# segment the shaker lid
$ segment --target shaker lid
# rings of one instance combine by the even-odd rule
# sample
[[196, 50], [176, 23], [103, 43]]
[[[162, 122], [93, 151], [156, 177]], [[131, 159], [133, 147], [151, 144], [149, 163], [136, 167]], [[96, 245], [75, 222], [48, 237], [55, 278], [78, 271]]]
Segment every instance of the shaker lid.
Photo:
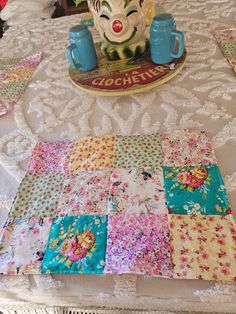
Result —
[[69, 32], [70, 36], [74, 37], [75, 35], [76, 37], [85, 35], [88, 31], [88, 27], [84, 25], [78, 24], [80, 25], [76, 25], [70, 28]]
[[175, 23], [174, 19], [172, 15], [168, 13], [163, 13], [165, 14], [161, 14], [154, 17], [153, 21], [156, 25], [156, 23], [161, 26], [169, 25], [170, 24]]

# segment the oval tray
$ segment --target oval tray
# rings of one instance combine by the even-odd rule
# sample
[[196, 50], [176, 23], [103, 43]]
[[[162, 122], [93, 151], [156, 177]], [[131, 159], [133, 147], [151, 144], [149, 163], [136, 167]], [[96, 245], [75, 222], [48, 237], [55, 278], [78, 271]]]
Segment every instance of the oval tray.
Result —
[[151, 62], [149, 51], [142, 58], [136, 59], [132, 58], [115, 61], [111, 61], [101, 54], [100, 49], [100, 45], [96, 43], [96, 50], [99, 62], [99, 66], [94, 70], [87, 72], [83, 72], [69, 68], [69, 74], [72, 81], [77, 87], [87, 92], [98, 95], [107, 96], [114, 96], [127, 95], [144, 92], [165, 83], [177, 75], [182, 69], [186, 60], [186, 50], [182, 57], [174, 60], [168, 64], [158, 65]]

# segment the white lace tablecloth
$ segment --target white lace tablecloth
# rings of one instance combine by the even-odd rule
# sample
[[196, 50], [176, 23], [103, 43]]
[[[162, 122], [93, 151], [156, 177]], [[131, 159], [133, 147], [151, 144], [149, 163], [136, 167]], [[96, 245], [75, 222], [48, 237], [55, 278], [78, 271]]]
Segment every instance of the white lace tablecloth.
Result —
[[[11, 200], [24, 173], [28, 158], [37, 139], [51, 139], [74, 138], [90, 135], [100, 135], [113, 133], [126, 135], [133, 134], [146, 134], [166, 130], [194, 127], [208, 130], [211, 134], [221, 170], [224, 176], [234, 214], [236, 214], [236, 100], [236, 85], [235, 74], [218, 47], [212, 33], [215, 30], [236, 26], [236, 0], [169, 0], [165, 5], [166, 10], [175, 16], [178, 29], [184, 32], [186, 40], [187, 60], [185, 68], [175, 79], [147, 93], [126, 97], [96, 97], [84, 93], [72, 85], [68, 76], [68, 64], [64, 50], [68, 44], [68, 33], [70, 26], [78, 23], [80, 19], [78, 15], [49, 20], [20, 27], [11, 27], [0, 41], [0, 57], [22, 57], [39, 50], [43, 50], [43, 59], [36, 71], [25, 93], [12, 112], [0, 118], [0, 225], [5, 220]], [[55, 276], [4, 277], [0, 278], [0, 304], [29, 302], [41, 304], [45, 306], [55, 305], [72, 306], [107, 306], [143, 309], [190, 309], [212, 311], [236, 312], [236, 285], [215, 284], [209, 281], [155, 279], [138, 276], [118, 276], [59, 275]]]

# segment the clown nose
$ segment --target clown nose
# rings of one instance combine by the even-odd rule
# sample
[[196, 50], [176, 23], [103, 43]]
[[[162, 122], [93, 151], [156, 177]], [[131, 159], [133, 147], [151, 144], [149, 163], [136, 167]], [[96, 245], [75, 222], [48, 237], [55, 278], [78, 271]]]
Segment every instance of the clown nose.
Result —
[[123, 27], [123, 25], [121, 21], [119, 20], [114, 20], [112, 24], [112, 28], [114, 32], [118, 33], [122, 31]]

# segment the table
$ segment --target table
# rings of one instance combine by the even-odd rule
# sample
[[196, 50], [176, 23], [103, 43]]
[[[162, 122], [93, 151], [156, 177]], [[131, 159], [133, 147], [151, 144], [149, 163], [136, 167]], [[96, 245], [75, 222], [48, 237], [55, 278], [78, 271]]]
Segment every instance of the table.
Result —
[[[147, 93], [122, 97], [97, 97], [83, 93], [71, 83], [68, 74], [68, 64], [64, 50], [68, 44], [68, 31], [71, 26], [77, 24], [81, 18], [77, 15], [69, 16], [45, 21], [20, 27], [11, 27], [0, 41], [1, 57], [24, 56], [39, 50], [43, 50], [43, 59], [36, 71], [25, 93], [13, 111], [0, 118], [0, 202], [0, 224], [3, 224], [18, 184], [24, 174], [28, 159], [37, 140], [46, 139], [76, 138], [89, 135], [118, 134], [147, 134], [160, 131], [195, 127], [208, 130], [211, 134], [219, 163], [228, 191], [234, 214], [236, 214], [236, 168], [235, 164], [236, 148], [236, 93], [235, 74], [218, 47], [211, 32], [236, 25], [236, 13], [235, 0], [198, 0], [190, 0], [182, 1], [168, 0], [165, 4], [166, 11], [174, 14], [177, 22], [177, 28], [185, 33], [188, 56], [185, 68], [175, 79]], [[91, 307], [105, 306], [120, 307], [132, 309], [149, 309], [215, 311], [236, 312], [236, 286], [207, 281], [154, 279], [137, 276], [114, 276], [58, 275], [53, 277], [39, 276], [0, 278], [0, 304], [17, 304], [25, 307], [30, 303], [37, 303], [44, 307], [50, 306]]]

